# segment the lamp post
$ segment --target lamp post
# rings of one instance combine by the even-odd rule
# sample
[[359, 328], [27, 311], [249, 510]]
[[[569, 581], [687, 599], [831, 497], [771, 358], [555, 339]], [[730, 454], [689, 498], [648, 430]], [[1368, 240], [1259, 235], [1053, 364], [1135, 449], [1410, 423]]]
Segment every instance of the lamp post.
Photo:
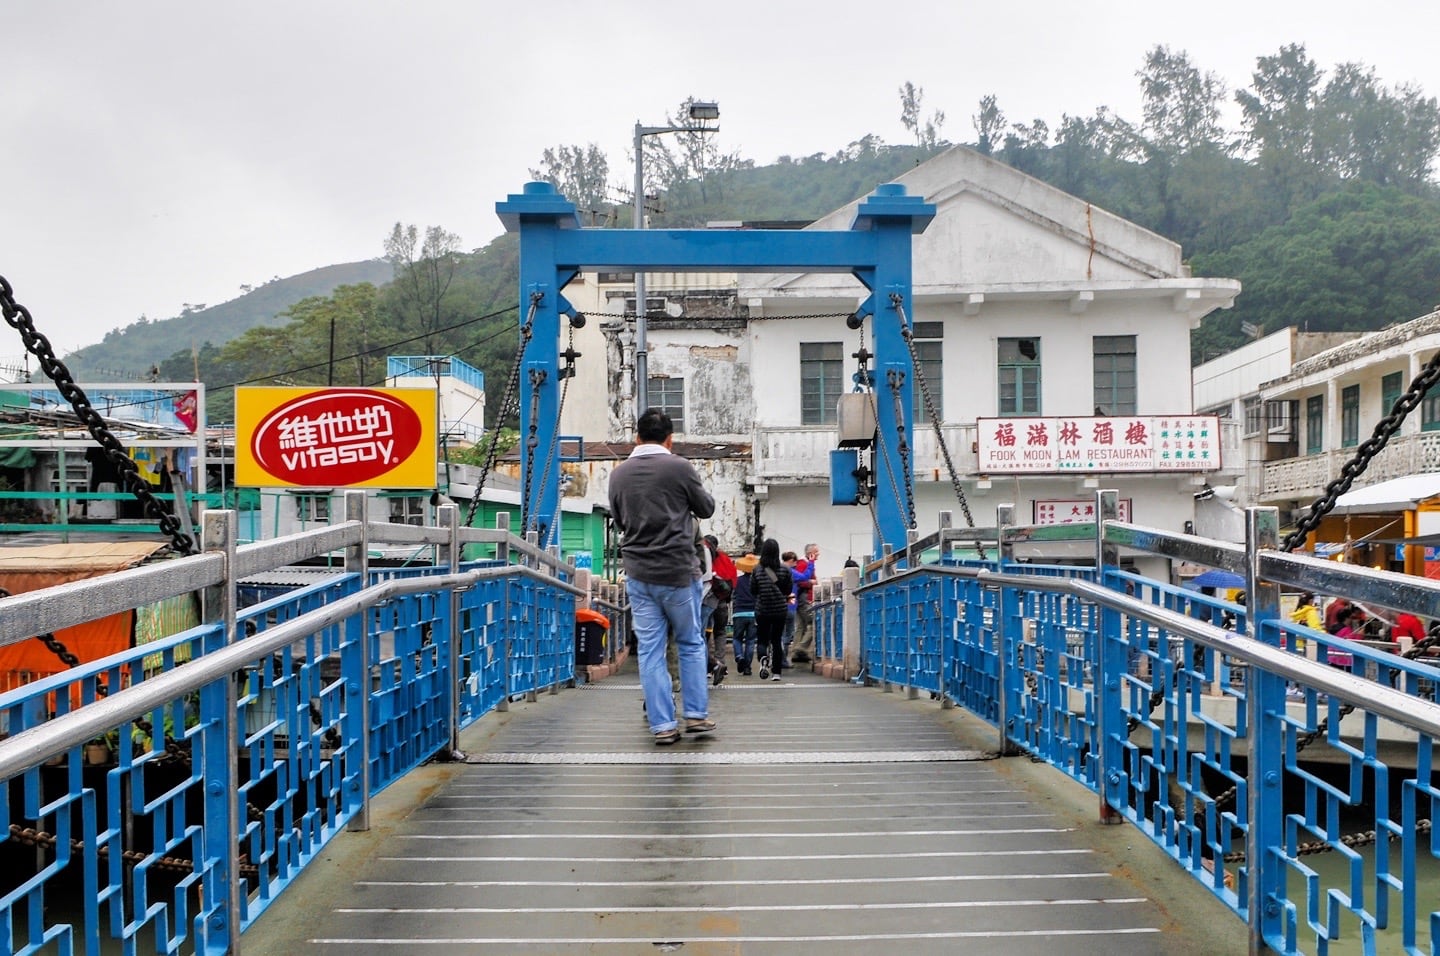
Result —
[[[674, 132], [716, 132], [719, 127], [705, 125], [710, 121], [719, 119], [719, 107], [715, 102], [691, 102], [688, 109], [689, 126], [645, 126], [637, 121], [634, 130], [633, 150], [635, 159], [634, 186], [634, 229], [645, 229], [643, 147], [644, 137]], [[648, 407], [648, 362], [646, 293], [643, 269], [637, 267], [634, 278], [636, 309], [635, 354], [635, 392], [636, 402], [635, 415], [637, 419]]]

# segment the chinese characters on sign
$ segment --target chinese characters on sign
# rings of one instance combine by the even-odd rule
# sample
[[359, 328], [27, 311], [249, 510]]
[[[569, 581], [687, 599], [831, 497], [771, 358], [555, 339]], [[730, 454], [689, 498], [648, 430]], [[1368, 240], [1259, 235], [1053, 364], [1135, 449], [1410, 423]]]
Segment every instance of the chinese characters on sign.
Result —
[[985, 474], [1082, 471], [1095, 472], [1213, 471], [1221, 467], [1218, 417], [1190, 415], [1185, 416], [1135, 417], [988, 418], [978, 419], [978, 473]]
[[313, 417], [303, 414], [280, 419], [276, 424], [280, 457], [287, 471], [295, 471], [309, 467], [368, 461], [390, 464], [394, 459], [395, 433], [389, 408], [380, 404], [365, 405], [355, 404], [348, 410], [323, 410]]
[[242, 486], [434, 488], [436, 477], [436, 393], [429, 389], [368, 389], [358, 388], [302, 389], [237, 388], [236, 482]]
[[[1095, 520], [1095, 500], [1091, 499], [1051, 499], [1037, 500], [1033, 502], [1034, 512], [1033, 523], [1037, 525], [1049, 525], [1091, 522]], [[1118, 521], [1131, 522], [1131, 498], [1118, 499]]]

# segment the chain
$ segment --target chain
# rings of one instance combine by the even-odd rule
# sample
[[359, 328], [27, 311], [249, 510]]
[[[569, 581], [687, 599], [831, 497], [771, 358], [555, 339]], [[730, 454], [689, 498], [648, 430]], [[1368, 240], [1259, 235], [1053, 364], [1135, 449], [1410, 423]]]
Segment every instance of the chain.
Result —
[[531, 499], [532, 490], [536, 487], [533, 469], [535, 453], [538, 446], [538, 419], [540, 390], [547, 376], [546, 370], [533, 368], [528, 372], [531, 386], [529, 420], [524, 469], [524, 485], [522, 493], [521, 529], [528, 534], [534, 517]]
[[142, 503], [145, 513], [156, 519], [162, 532], [171, 538], [171, 549], [185, 555], [197, 554], [198, 550], [194, 540], [184, 531], [181, 521], [164, 507], [150, 490], [147, 482], [140, 477], [138, 468], [92, 405], [83, 389], [76, 383], [68, 369], [56, 356], [49, 340], [37, 331], [29, 310], [14, 299], [12, 286], [0, 275], [0, 310], [8, 324], [19, 332], [28, 352], [36, 356], [43, 371], [55, 384], [59, 392], [71, 405], [81, 422], [104, 450], [128, 489]]
[[[158, 858], [133, 850], [121, 851], [121, 859], [132, 866], [145, 863], [152, 867], [186, 873], [193, 873], [195, 868], [193, 860], [167, 856]], [[49, 832], [11, 823], [9, 827], [10, 838], [23, 845], [45, 849], [54, 850], [58, 844], [58, 838]], [[247, 878], [259, 878], [259, 867], [253, 864], [242, 863], [239, 868], [240, 875]], [[109, 859], [110, 847], [106, 845], [96, 849], [97, 856], [102, 859]], [[72, 838], [69, 842], [72, 850], [83, 851], [85, 846], [83, 841]]]
[[[957, 499], [968, 527], [975, 528], [975, 522], [944, 437], [939, 411], [929, 389], [915, 345], [913, 333], [903, 306], [903, 298], [897, 293], [892, 293], [890, 299], [900, 321], [901, 334], [909, 352], [913, 372], [922, 396], [922, 400], [936, 437], [938, 447], [942, 455]], [[979, 560], [985, 560], [986, 556], [984, 546], [978, 540], [975, 545]]]
[[[1378, 835], [1374, 829], [1340, 836], [1336, 842], [1349, 848], [1356, 849], [1373, 845], [1378, 842]], [[1335, 849], [1335, 845], [1328, 841], [1310, 841], [1296, 845], [1295, 857], [1327, 852]], [[1432, 831], [1432, 822], [1427, 819], [1416, 821], [1413, 831], [1417, 838], [1424, 836]], [[1243, 863], [1247, 860], [1245, 852], [1235, 852], [1224, 855], [1223, 860], [1227, 863]], [[1403, 838], [1400, 834], [1390, 833], [1387, 838], [1390, 843]]]
[[518, 410], [518, 380], [525, 353], [533, 335], [533, 323], [539, 304], [543, 298], [543, 293], [535, 292], [530, 295], [529, 310], [520, 328], [520, 342], [511, 366], [496, 418], [485, 460], [470, 504], [465, 523], [467, 527], [473, 526], [474, 519], [480, 508], [481, 498], [486, 479], [493, 468], [498, 457], [498, 446], [501, 429], [513, 410]]
[[1437, 352], [1392, 406], [1390, 413], [1378, 422], [1371, 436], [1358, 447], [1353, 457], [1341, 467], [1339, 476], [1326, 486], [1325, 493], [1310, 506], [1309, 513], [1283, 541], [1280, 550], [1290, 552], [1304, 545], [1308, 537], [1334, 507], [1338, 498], [1349, 490], [1356, 478], [1363, 474], [1371, 461], [1386, 445], [1388, 441], [1398, 430], [1409, 413], [1419, 406], [1428, 392], [1440, 378], [1440, 352]]
[[903, 404], [901, 390], [904, 386], [904, 372], [890, 368], [886, 373], [894, 407], [895, 426], [897, 434], [897, 448], [901, 466], [904, 484], [907, 527], [913, 530], [916, 526], [916, 522], [913, 492], [913, 476], [903, 415]]
[[[53, 632], [35, 636], [68, 668], [72, 668], [82, 663], [64, 644], [57, 639]], [[96, 696], [102, 698], [108, 695], [109, 689], [107, 685], [97, 679], [95, 686]], [[0, 586], [0, 599], [11, 597], [12, 593]]]

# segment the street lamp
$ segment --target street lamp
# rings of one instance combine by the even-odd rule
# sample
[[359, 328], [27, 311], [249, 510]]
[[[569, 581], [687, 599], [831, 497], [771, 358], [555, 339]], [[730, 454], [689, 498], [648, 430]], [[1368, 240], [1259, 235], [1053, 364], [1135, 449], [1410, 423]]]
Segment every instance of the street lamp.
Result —
[[[645, 229], [644, 198], [643, 137], [675, 132], [716, 132], [720, 127], [707, 125], [709, 121], [717, 120], [719, 116], [718, 104], [711, 102], [691, 102], [688, 109], [689, 125], [647, 127], [637, 121], [634, 130], [633, 150], [635, 159], [634, 188], [634, 229]], [[643, 269], [637, 266], [634, 279], [636, 308], [635, 357], [635, 387], [636, 405], [635, 414], [637, 419], [648, 407], [648, 366], [646, 293]]]

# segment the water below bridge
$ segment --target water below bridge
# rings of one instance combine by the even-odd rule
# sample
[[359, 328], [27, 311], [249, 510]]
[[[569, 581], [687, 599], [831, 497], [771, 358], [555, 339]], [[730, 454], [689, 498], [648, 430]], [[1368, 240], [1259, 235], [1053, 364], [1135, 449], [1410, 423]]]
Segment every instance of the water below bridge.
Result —
[[711, 694], [711, 711], [720, 731], [659, 749], [650, 740], [633, 665], [607, 681], [540, 697], [483, 719], [462, 737], [466, 762], [427, 765], [391, 786], [375, 800], [369, 832], [341, 834], [241, 939], [246, 955], [300, 953], [761, 953], [851, 953], [1158, 954], [1244, 953], [1245, 925], [1132, 827], [1100, 825], [1096, 796], [1027, 757], [993, 759], [994, 730], [960, 709], [800, 673], [780, 684], [733, 676]]

